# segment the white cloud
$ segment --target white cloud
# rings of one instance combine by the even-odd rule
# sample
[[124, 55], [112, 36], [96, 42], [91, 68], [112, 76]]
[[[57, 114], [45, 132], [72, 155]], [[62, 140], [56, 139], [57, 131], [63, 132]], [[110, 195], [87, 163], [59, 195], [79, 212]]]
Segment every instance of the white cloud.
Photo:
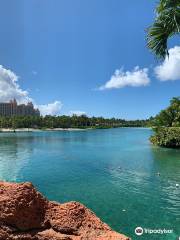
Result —
[[111, 89], [116, 88], [114, 89], [121, 88], [128, 86], [135, 87], [145, 86], [149, 85], [150, 81], [149, 77], [148, 76], [148, 69], [146, 68], [140, 69], [139, 66], [137, 66], [131, 71], [123, 71], [123, 68], [119, 69], [115, 71], [114, 75], [112, 75], [110, 80], [100, 87], [99, 90]]
[[1, 65], [0, 66], [0, 100], [1, 102], [5, 102], [9, 101], [14, 98], [20, 103], [27, 103], [28, 101], [32, 101], [32, 100], [28, 95], [28, 91], [25, 91], [21, 89], [18, 83], [18, 77], [15, 73], [10, 70], [5, 68]]
[[179, 46], [175, 46], [175, 47], [170, 49], [169, 52], [169, 57], [170, 58], [166, 57], [162, 64], [156, 67], [155, 68], [154, 70], [157, 78], [161, 81], [169, 81], [180, 80], [180, 48]]
[[34, 103], [35, 107], [38, 107], [42, 115], [57, 115], [59, 114], [62, 107], [62, 103], [59, 101], [55, 101], [55, 102], [44, 105], [38, 105], [33, 99], [29, 97], [29, 92], [21, 89], [18, 83], [18, 76], [12, 71], [3, 67], [4, 66], [0, 65], [0, 102], [8, 102], [13, 99], [15, 98], [16, 99], [18, 103], [26, 103], [30, 101], [31, 101]]
[[79, 116], [84, 115], [86, 115], [86, 112], [82, 111], [77, 111], [79, 110], [75, 111], [70, 111], [70, 115], [72, 116], [73, 115]]
[[48, 115], [59, 115], [60, 113], [60, 111], [63, 105], [60, 101], [55, 101], [55, 102], [43, 105], [39, 105], [36, 107], [38, 107], [40, 111], [43, 116]]

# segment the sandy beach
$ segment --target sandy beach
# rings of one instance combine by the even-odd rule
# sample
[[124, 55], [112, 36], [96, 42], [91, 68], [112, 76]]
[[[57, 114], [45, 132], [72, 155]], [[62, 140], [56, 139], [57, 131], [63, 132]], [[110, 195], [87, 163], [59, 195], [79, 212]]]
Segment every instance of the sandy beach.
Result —
[[1, 130], [0, 128], [0, 132], [6, 133], [13, 132], [35, 132], [50, 131], [84, 131], [88, 129], [72, 128], [55, 128], [51, 129], [51, 128], [42, 129], [26, 128], [19, 128], [15, 129], [7, 128], [2, 128]]

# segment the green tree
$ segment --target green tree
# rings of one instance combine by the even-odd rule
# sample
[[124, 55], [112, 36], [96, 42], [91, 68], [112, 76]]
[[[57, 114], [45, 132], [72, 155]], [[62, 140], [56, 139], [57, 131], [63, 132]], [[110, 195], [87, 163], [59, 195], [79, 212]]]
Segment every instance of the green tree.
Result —
[[152, 125], [157, 126], [171, 127], [174, 126], [180, 126], [180, 97], [174, 97], [176, 98], [172, 98], [172, 100], [170, 102], [170, 106], [163, 110], [156, 116], [152, 122]]
[[154, 129], [154, 134], [155, 135], [151, 136], [150, 141], [154, 144], [165, 147], [178, 148], [180, 148], [180, 97], [175, 97], [177, 98], [173, 98], [170, 102], [170, 106], [160, 112], [155, 118], [151, 120], [151, 124], [154, 126], [153, 131]]
[[159, 4], [156, 9], [156, 16], [155, 20], [153, 24], [148, 30], [147, 41], [147, 45], [152, 52], [159, 58], [164, 58], [169, 55], [168, 50], [168, 39], [173, 36], [180, 33], [180, 0], [160, 0]]

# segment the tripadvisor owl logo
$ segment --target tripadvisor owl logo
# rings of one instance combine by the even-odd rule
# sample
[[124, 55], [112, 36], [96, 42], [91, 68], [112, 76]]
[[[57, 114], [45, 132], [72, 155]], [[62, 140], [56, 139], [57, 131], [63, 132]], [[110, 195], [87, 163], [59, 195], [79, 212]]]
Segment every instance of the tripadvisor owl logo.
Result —
[[135, 230], [135, 234], [139, 236], [141, 236], [143, 233], [143, 228], [141, 227], [136, 227]]

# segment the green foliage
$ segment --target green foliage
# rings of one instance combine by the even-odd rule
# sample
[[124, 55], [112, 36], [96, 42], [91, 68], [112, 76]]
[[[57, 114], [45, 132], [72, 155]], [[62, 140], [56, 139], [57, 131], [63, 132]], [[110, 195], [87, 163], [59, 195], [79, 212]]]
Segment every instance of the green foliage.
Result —
[[153, 24], [148, 30], [147, 41], [147, 45], [150, 50], [158, 57], [161, 58], [165, 58], [168, 54], [168, 49], [167, 42], [170, 37], [176, 34], [179, 34], [180, 30], [180, 0], [160, 0], [158, 7], [157, 5], [156, 14], [156, 18]]
[[174, 97], [170, 102], [170, 106], [163, 110], [153, 119], [152, 124], [154, 126], [155, 126], [174, 127], [180, 127], [180, 97]]
[[68, 116], [62, 115], [64, 116], [44, 116], [46, 117], [38, 116], [21, 116], [5, 117], [1, 116], [0, 119], [0, 128], [10, 128], [14, 129], [19, 128], [41, 128], [39, 129], [54, 128], [101, 128], [122, 127], [142, 127], [147, 126], [147, 125], [149, 121], [147, 120], [140, 120], [128, 121], [121, 119], [110, 118], [112, 119], [106, 119], [102, 117], [88, 117], [85, 115], [78, 116], [74, 115], [72, 116]]
[[152, 143], [157, 145], [166, 147], [179, 148], [180, 146], [180, 97], [175, 97], [177, 98], [173, 98], [170, 102], [170, 106], [163, 110], [153, 119], [151, 121], [152, 126], [155, 133], [150, 139]]
[[158, 145], [163, 147], [174, 148], [180, 148], [180, 128], [178, 127], [159, 127], [155, 129], [154, 128], [155, 134], [154, 136], [151, 136], [150, 140], [153, 144]]

